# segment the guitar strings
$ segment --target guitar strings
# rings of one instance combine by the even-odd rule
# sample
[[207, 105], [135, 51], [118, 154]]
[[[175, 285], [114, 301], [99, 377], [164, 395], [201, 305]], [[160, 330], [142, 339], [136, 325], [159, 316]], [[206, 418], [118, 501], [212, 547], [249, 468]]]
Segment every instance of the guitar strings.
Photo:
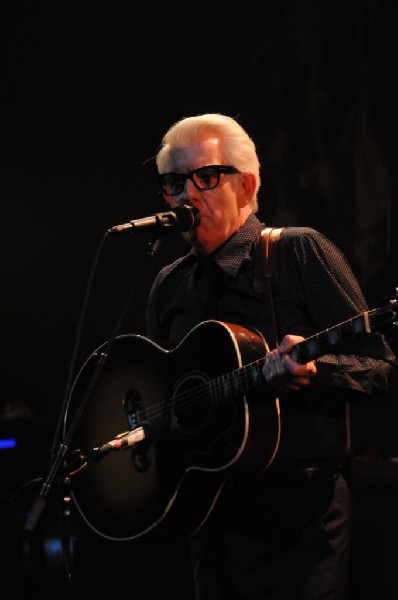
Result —
[[[168, 417], [173, 414], [178, 418], [178, 413], [201, 404], [205, 400], [210, 400], [209, 406], [211, 410], [218, 409], [225, 405], [228, 401], [245, 394], [261, 384], [262, 379], [261, 374], [262, 367], [267, 360], [267, 354], [265, 356], [232, 371], [202, 382], [202, 384], [171, 396], [145, 409], [145, 420], [155, 419], [159, 417]], [[365, 315], [369, 317], [385, 311], [388, 307], [381, 307], [347, 320], [340, 324], [312, 336], [294, 346], [295, 360], [302, 364], [325, 354], [322, 350], [330, 350], [355, 338], [358, 334], [366, 331], [365, 324]]]

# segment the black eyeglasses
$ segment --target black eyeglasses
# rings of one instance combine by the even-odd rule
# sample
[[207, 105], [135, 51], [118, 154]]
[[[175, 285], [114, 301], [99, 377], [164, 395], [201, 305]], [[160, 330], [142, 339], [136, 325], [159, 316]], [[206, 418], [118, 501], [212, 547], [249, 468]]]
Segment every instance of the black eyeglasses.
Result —
[[163, 174], [159, 174], [158, 178], [161, 189], [164, 194], [170, 196], [174, 196], [182, 193], [184, 189], [186, 180], [190, 179], [198, 190], [204, 191], [213, 189], [219, 185], [221, 173], [228, 174], [232, 174], [239, 173], [239, 170], [232, 166], [214, 165], [209, 165], [194, 170], [189, 173], [183, 174], [184, 173], [171, 172]]

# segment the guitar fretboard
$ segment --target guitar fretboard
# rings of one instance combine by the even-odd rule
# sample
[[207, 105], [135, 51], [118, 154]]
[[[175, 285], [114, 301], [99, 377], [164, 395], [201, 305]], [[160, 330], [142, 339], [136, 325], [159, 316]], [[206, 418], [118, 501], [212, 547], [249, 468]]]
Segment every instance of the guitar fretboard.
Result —
[[[301, 364], [308, 362], [329, 353], [335, 354], [349, 342], [357, 338], [360, 334], [369, 332], [385, 323], [390, 322], [396, 318], [396, 313], [391, 306], [386, 306], [367, 311], [354, 317], [316, 334], [295, 345], [290, 353], [291, 358]], [[245, 394], [259, 386], [263, 381], [262, 373], [265, 357], [214, 379], [209, 382], [209, 395], [214, 408], [220, 407], [228, 401]]]
[[386, 306], [367, 311], [310, 337], [294, 346], [289, 355], [297, 362], [303, 364], [326, 354], [338, 352], [343, 346], [357, 338], [361, 333], [369, 333], [375, 328], [394, 319], [396, 314], [390, 306]]
[[239, 397], [258, 387], [262, 382], [262, 367], [265, 359], [261, 359], [216, 378], [209, 382], [212, 406], [216, 408], [221, 406], [231, 399]]

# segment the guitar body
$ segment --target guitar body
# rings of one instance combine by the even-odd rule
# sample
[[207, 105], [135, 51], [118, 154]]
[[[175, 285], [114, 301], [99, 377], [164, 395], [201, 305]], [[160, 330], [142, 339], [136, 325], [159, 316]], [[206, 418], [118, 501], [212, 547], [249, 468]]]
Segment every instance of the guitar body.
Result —
[[242, 327], [217, 321], [205, 321], [193, 329], [174, 350], [168, 351], [139, 335], [118, 336], [114, 341], [91, 392], [86, 394], [87, 387], [91, 386], [99, 358], [106, 349], [106, 344], [96, 350], [83, 366], [74, 383], [71, 398], [72, 409], [77, 409], [83, 401], [85, 405], [70, 444], [71, 451], [79, 449], [83, 455], [113, 439], [116, 435], [143, 427], [145, 438], [124, 450], [111, 452], [71, 476], [72, 496], [77, 509], [90, 528], [103, 537], [115, 540], [133, 540], [147, 535], [161, 541], [186, 537], [198, 529], [207, 519], [228, 476], [260, 472], [270, 466], [278, 449], [280, 433], [279, 400], [264, 402], [261, 387], [250, 381], [247, 393], [241, 393], [242, 383], [234, 372], [241, 374], [242, 366], [263, 358], [268, 350], [264, 339]]
[[[280, 431], [279, 401], [263, 388], [262, 370], [267, 362], [267, 344], [261, 336], [240, 326], [213, 320], [197, 325], [174, 350], [168, 351], [139, 335], [117, 336], [110, 348], [105, 344], [96, 350], [83, 366], [73, 385], [70, 401], [74, 430], [68, 447], [87, 458], [85, 465], [70, 466], [72, 496], [79, 513], [93, 531], [109, 540], [133, 540], [146, 536], [161, 541], [175, 540], [192, 534], [206, 521], [228, 476], [244, 477], [260, 473], [272, 463], [279, 447]], [[350, 341], [386, 323], [396, 323], [397, 314], [395, 298], [389, 305], [364, 312], [297, 343], [289, 354], [300, 365], [330, 352], [337, 353]], [[126, 449], [101, 454], [102, 447], [113, 448], [120, 447], [118, 436], [126, 433], [134, 439]]]

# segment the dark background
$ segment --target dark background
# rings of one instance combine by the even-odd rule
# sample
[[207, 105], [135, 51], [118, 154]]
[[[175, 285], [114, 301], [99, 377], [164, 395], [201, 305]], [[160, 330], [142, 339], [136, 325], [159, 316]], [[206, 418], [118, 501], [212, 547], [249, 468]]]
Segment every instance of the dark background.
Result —
[[[103, 239], [108, 227], [167, 209], [158, 195], [154, 158], [165, 130], [180, 117], [205, 112], [222, 112], [237, 118], [256, 142], [262, 167], [259, 217], [269, 225], [307, 225], [321, 230], [343, 248], [372, 308], [386, 303], [398, 286], [396, 72], [397, 51], [395, 10], [389, 1], [327, 2], [294, 0], [260, 5], [157, 7], [130, 2], [94, 3], [15, 2], [0, 10], [0, 82], [1, 302], [3, 351], [1, 364], [0, 437], [17, 437], [17, 448], [0, 452], [2, 513], [5, 531], [10, 534], [9, 560], [3, 564], [10, 596], [43, 597], [61, 587], [61, 557], [48, 551], [48, 540], [60, 538], [58, 519], [60, 511], [51, 494], [34, 535], [35, 557], [21, 550], [19, 532], [38, 489], [37, 483], [18, 490], [27, 482], [47, 475], [51, 445], [68, 384], [91, 352], [111, 336], [130, 296], [132, 300], [118, 332], [144, 333], [144, 310], [150, 285], [158, 268], [188, 249], [175, 231], [166, 236], [155, 258], [148, 257], [149, 233]], [[363, 597], [393, 597], [394, 579], [388, 563], [397, 524], [394, 506], [397, 477], [392, 459], [398, 454], [395, 406], [353, 408], [353, 487], [357, 510], [352, 586]], [[188, 597], [190, 593], [186, 548], [177, 546], [172, 552], [149, 546], [109, 547], [78, 528], [75, 556], [77, 576], [101, 598], [117, 591], [124, 599], [143, 593], [149, 598], [170, 598], [179, 590]], [[90, 279], [92, 283], [77, 347], [78, 328]], [[394, 348], [398, 337], [391, 327], [386, 332]], [[377, 554], [379, 563], [366, 563]]]

